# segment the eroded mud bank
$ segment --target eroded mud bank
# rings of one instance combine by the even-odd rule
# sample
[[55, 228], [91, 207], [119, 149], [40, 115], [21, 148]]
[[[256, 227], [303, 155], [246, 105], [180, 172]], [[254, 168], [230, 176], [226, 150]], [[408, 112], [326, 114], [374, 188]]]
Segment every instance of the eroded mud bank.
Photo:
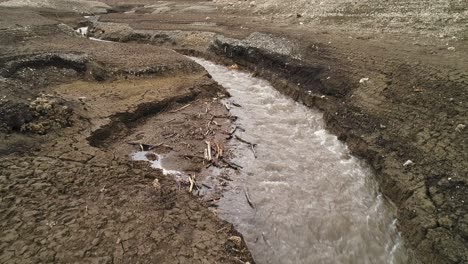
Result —
[[[466, 198], [468, 194], [466, 179], [466, 165], [464, 159], [466, 155], [466, 132], [457, 128], [463, 128], [466, 107], [462, 105], [467, 96], [462, 91], [463, 81], [445, 90], [444, 101], [437, 104], [440, 113], [432, 110], [434, 106], [432, 98], [424, 95], [418, 99], [414, 98], [419, 89], [434, 89], [441, 86], [438, 81], [428, 81], [425, 76], [418, 76], [417, 87], [403, 84], [406, 78], [414, 78], [400, 71], [390, 72], [385, 81], [390, 90], [377, 95], [375, 91], [377, 83], [366, 83], [368, 79], [357, 80], [357, 76], [350, 76], [347, 67], [341, 67], [330, 61], [323, 62], [323, 58], [298, 59], [266, 49], [262, 49], [237, 40], [219, 38], [214, 40], [209, 50], [218, 56], [230, 59], [241, 66], [253, 71], [257, 75], [270, 80], [279, 91], [310, 107], [315, 107], [324, 111], [327, 128], [348, 144], [352, 153], [368, 160], [374, 170], [382, 192], [398, 206], [399, 228], [411, 247], [416, 251], [417, 258], [425, 263], [435, 260], [439, 263], [456, 263], [467, 261], [468, 256], [466, 238]], [[388, 96], [396, 94], [392, 89], [399, 89], [405, 96], [399, 95], [397, 99]], [[439, 131], [438, 139], [433, 138], [431, 130]], [[412, 90], [401, 91], [405, 86]], [[451, 104], [452, 100], [460, 103]], [[448, 155], [453, 160], [446, 160]]]
[[[222, 36], [203, 34], [199, 31], [192, 31], [193, 36], [200, 37], [198, 42], [187, 42], [180, 32], [164, 31], [164, 41], [158, 41], [161, 31], [151, 30], [137, 31], [126, 24], [125, 30], [110, 31], [109, 35], [99, 33], [99, 28], [106, 27], [106, 23], [97, 24], [97, 34], [105, 38], [110, 37], [127, 42], [141, 42], [174, 47], [184, 54], [199, 56], [228, 65], [236, 64], [270, 81], [279, 91], [304, 104], [324, 111], [327, 128], [348, 144], [352, 153], [366, 159], [375, 171], [382, 192], [398, 206], [399, 227], [410, 247], [423, 262], [435, 260], [442, 263], [457, 263], [468, 259], [466, 214], [467, 208], [465, 201], [468, 194], [466, 174], [466, 112], [466, 95], [463, 88], [468, 76], [454, 64], [444, 69], [429, 57], [415, 58], [389, 51], [393, 47], [378, 47], [377, 51], [371, 46], [367, 50], [353, 45], [354, 51], [328, 47], [325, 41], [320, 41], [321, 36], [307, 37], [297, 33], [276, 32], [272, 34], [254, 32], [244, 38], [235, 39]], [[414, 63], [411, 59], [424, 61]], [[391, 60], [384, 58], [387, 53]]]

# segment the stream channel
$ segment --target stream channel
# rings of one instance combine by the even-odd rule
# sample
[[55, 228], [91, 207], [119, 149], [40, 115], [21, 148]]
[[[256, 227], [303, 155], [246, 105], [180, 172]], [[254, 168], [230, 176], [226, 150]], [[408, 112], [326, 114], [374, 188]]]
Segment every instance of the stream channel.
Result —
[[[230, 108], [230, 112], [237, 117], [236, 124], [243, 129], [236, 132], [242, 138], [256, 144], [254, 154], [251, 147], [245, 144], [233, 144], [234, 157], [231, 161], [243, 167], [240, 171], [229, 175], [232, 180], [230, 189], [224, 193], [219, 205], [219, 217], [234, 224], [237, 230], [241, 232], [256, 262], [262, 264], [408, 264], [408, 255], [396, 226], [396, 209], [380, 194], [372, 170], [362, 161], [351, 155], [347, 147], [333, 135], [326, 131], [322, 113], [296, 102], [275, 90], [267, 81], [254, 77], [250, 74], [218, 65], [203, 59], [190, 57], [208, 71], [212, 78], [232, 94], [230, 100], [242, 106]], [[153, 162], [153, 167], [178, 177], [182, 172], [164, 169], [159, 162]], [[148, 160], [143, 152], [132, 154], [133, 160]], [[80, 28], [77, 32], [86, 35], [88, 28]], [[247, 194], [253, 206], [246, 202]]]
[[[295, 263], [342, 263], [350, 264], [381, 263], [394, 264], [407, 263], [407, 254], [396, 226], [395, 210], [379, 192], [372, 170], [362, 161], [352, 156], [346, 146], [326, 130], [322, 115], [319, 111], [308, 108], [279, 93], [267, 81], [253, 77], [247, 73], [227, 68], [199, 58], [192, 58], [209, 72], [213, 79], [225, 88], [232, 96], [230, 100], [242, 106], [230, 109], [232, 114], [239, 117], [235, 124], [246, 130], [235, 132], [243, 139], [256, 144], [256, 159], [250, 146], [240, 143], [232, 146], [234, 154], [233, 162], [242, 166], [242, 170], [231, 173], [231, 186], [219, 203], [219, 216], [232, 223], [243, 235], [257, 263]], [[246, 192], [255, 208], [246, 203]]]

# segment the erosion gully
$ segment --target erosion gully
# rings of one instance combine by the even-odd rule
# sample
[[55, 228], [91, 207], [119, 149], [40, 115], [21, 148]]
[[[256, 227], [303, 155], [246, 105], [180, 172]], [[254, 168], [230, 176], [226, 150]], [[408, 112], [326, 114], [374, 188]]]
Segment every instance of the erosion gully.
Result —
[[[254, 77], [248, 73], [230, 69], [199, 58], [191, 57], [194, 61], [203, 66], [218, 83], [227, 89], [232, 96], [229, 100], [242, 106], [230, 109], [232, 114], [238, 117], [236, 124], [240, 129], [236, 132], [240, 138], [255, 144], [254, 152], [249, 144], [231, 144], [234, 155], [232, 161], [242, 167], [241, 171], [233, 172], [229, 176], [232, 180], [230, 188], [224, 193], [219, 203], [218, 213], [221, 218], [234, 224], [243, 235], [256, 263], [288, 264], [333, 263], [353, 264], [382, 263], [393, 264], [408, 263], [408, 256], [396, 226], [395, 208], [380, 194], [372, 171], [364, 162], [352, 156], [346, 146], [326, 130], [322, 115], [319, 111], [308, 108], [279, 93], [267, 81]], [[131, 154], [132, 159], [150, 161], [153, 168], [162, 169], [164, 173], [179, 177], [184, 173], [163, 167], [163, 154], [155, 161], [148, 160], [144, 151]], [[86, 34], [87, 29], [81, 27], [80, 32]], [[214, 170], [211, 177], [218, 177]], [[209, 177], [205, 181], [214, 180]]]
[[[327, 132], [321, 113], [306, 107], [279, 93], [267, 81], [253, 77], [247, 73], [227, 68], [199, 58], [192, 58], [209, 72], [213, 79], [226, 88], [232, 96], [230, 100], [242, 106], [230, 109], [232, 114], [239, 117], [235, 124], [243, 129], [236, 132], [239, 137], [255, 145], [255, 155], [250, 144], [233, 144], [234, 156], [232, 161], [244, 168], [231, 176], [231, 189], [225, 192], [218, 207], [220, 217], [234, 224], [243, 235], [257, 263], [394, 263], [408, 263], [407, 253], [396, 227], [395, 210], [379, 192], [373, 173], [364, 162], [352, 156], [346, 146], [333, 135]], [[246, 200], [251, 200], [251, 206]]]

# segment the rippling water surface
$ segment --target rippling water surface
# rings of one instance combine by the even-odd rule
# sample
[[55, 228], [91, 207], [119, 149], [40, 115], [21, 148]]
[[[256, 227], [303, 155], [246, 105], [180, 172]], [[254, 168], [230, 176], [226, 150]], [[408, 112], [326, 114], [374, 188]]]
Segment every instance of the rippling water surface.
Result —
[[[280, 94], [266, 81], [253, 77], [249, 74], [229, 69], [198, 58], [192, 58], [207, 69], [214, 79], [231, 93], [231, 100], [243, 106], [231, 108], [231, 113], [239, 117], [237, 123], [246, 131], [236, 133], [242, 138], [256, 144], [256, 160], [249, 146], [241, 144], [233, 150], [236, 157], [232, 160], [243, 167], [240, 173], [231, 174], [233, 189], [226, 192], [220, 202], [220, 216], [226, 220], [232, 222], [243, 235], [257, 263], [305, 263], [360, 263], [407, 263], [407, 257], [397, 230], [393, 208], [387, 204], [378, 191], [371, 170], [362, 162], [349, 154], [347, 147], [324, 129], [324, 121], [320, 112], [310, 109]], [[246, 201], [245, 192], [249, 194], [256, 209], [251, 208]]]

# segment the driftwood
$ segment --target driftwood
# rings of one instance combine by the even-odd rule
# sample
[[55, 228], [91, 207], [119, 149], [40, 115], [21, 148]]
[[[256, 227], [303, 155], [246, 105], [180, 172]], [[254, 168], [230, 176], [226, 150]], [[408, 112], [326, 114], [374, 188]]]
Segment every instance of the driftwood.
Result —
[[179, 134], [175, 133], [171, 133], [173, 134], [169, 134], [165, 136], [164, 135], [164, 139], [168, 139], [173, 137]]
[[228, 161], [223, 158], [220, 160], [222, 161], [231, 168], [237, 170], [242, 169], [243, 167], [239, 165], [232, 162], [230, 162]]
[[206, 153], [206, 157], [205, 157], [208, 161], [212, 161], [211, 145], [211, 142], [209, 141], [205, 141], [205, 142], [207, 145]]
[[192, 104], [188, 104], [180, 108], [176, 109], [172, 111], [170, 111], [170, 113], [174, 113], [182, 110], [190, 106]]
[[230, 132], [226, 134], [230, 135], [226, 138], [228, 140], [232, 138], [233, 137], [235, 132], [238, 130], [245, 132], [245, 128], [244, 130], [243, 128], [239, 126], [235, 126], [235, 128]]
[[190, 183], [189, 192], [192, 192], [194, 184], [194, 180], [190, 177], [192, 176], [188, 176], [188, 178]]
[[216, 158], [219, 159], [223, 156], [223, 148], [217, 143], [215, 143], [216, 149]]
[[227, 176], [223, 175], [218, 176], [226, 181], [232, 181], [232, 179]]
[[255, 159], [256, 157], [257, 159], [255, 148], [257, 145], [258, 144], [252, 143], [246, 140], [239, 137], [240, 136], [235, 135], [235, 138], [240, 141], [244, 143], [249, 145], [253, 153]]
[[201, 185], [206, 188], [208, 189], [212, 189], [213, 188], [203, 183]]
[[250, 198], [247, 187], [244, 186], [244, 192], [246, 199], [248, 203], [251, 208], [255, 209], [255, 207], [253, 203]]

